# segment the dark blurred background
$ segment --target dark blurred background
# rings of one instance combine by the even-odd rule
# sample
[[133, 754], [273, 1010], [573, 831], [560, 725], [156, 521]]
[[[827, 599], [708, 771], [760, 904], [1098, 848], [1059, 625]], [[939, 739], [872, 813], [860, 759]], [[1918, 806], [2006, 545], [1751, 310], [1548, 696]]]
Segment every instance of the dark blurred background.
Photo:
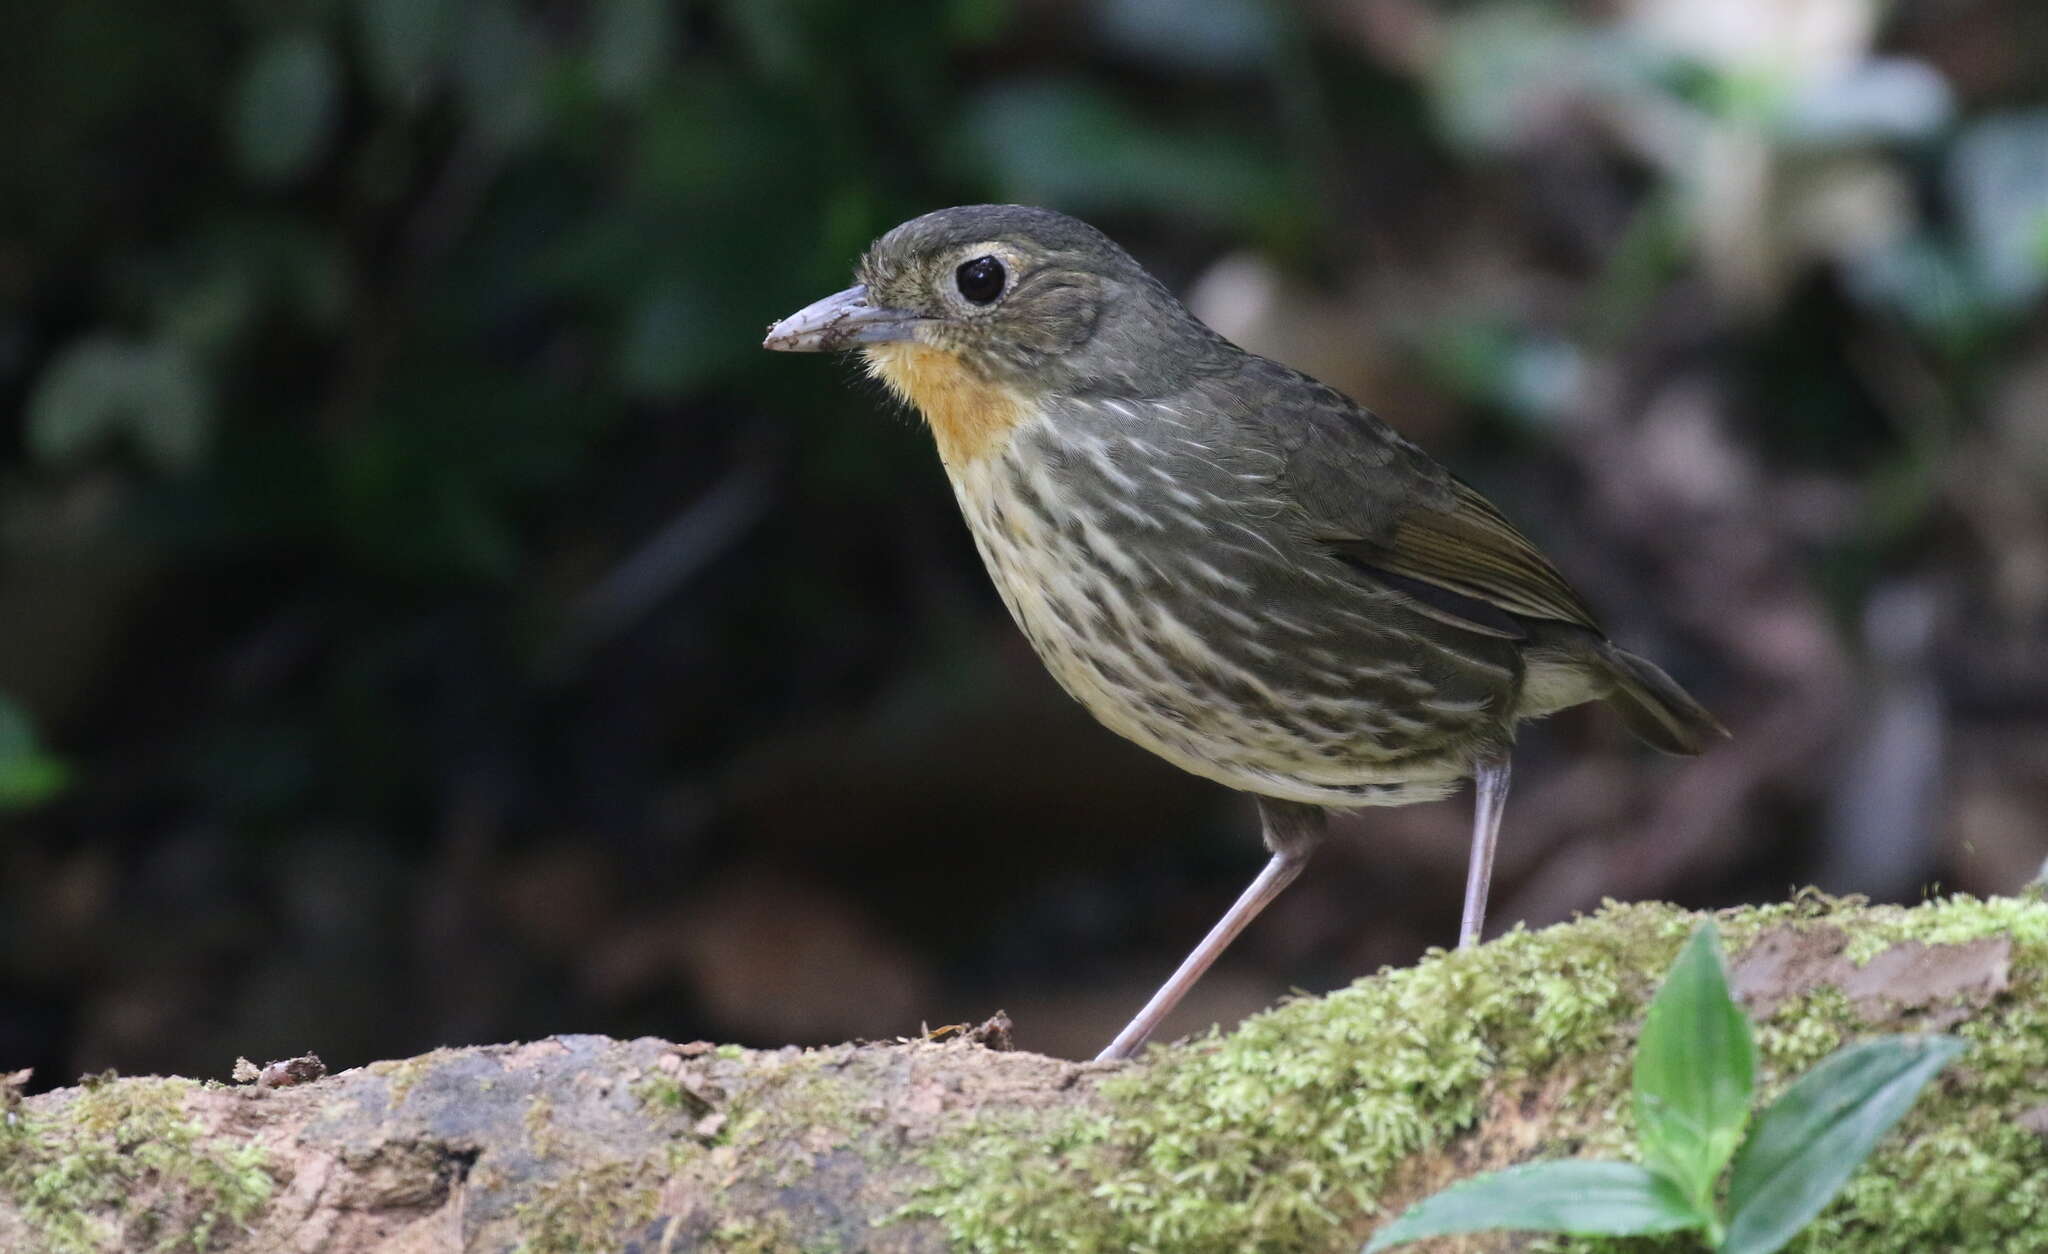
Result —
[[[0, 11], [0, 1070], [34, 1063], [45, 1086], [106, 1066], [221, 1076], [234, 1058], [316, 1050], [337, 1067], [452, 1044], [584, 1030], [773, 1044], [906, 1034], [1008, 1008], [1021, 1045], [1078, 1056], [1100, 1046], [1253, 873], [1263, 857], [1247, 801], [1166, 767], [1095, 726], [1044, 674], [988, 587], [925, 434], [846, 362], [759, 352], [764, 324], [839, 286], [873, 235], [931, 207], [997, 198], [1057, 206], [1108, 229], [1227, 335], [1349, 390], [1485, 488], [1561, 562], [1623, 642], [1660, 660], [1727, 720], [1737, 739], [1697, 762], [1656, 759], [1593, 709], [1525, 733], [1492, 917], [1544, 925], [1617, 896], [1709, 905], [1780, 898], [1805, 883], [1887, 899], [2020, 890], [2048, 856], [2048, 22], [2039, 0], [1613, 0], [1609, 3], [873, 0], [67, 0]], [[1204, 984], [1174, 1027], [1231, 1021], [1296, 987], [1319, 991], [1453, 940], [1468, 810], [1465, 801], [1364, 813]]]

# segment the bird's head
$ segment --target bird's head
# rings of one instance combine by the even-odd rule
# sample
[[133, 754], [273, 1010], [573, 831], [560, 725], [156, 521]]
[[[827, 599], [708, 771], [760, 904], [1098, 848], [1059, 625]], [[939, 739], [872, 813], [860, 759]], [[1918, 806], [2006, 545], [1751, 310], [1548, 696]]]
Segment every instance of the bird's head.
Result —
[[1013, 205], [978, 205], [940, 210], [901, 224], [876, 241], [856, 267], [856, 285], [808, 306], [771, 327], [763, 347], [786, 351], [862, 350], [871, 370], [930, 419], [949, 466], [986, 448], [984, 436], [997, 435], [1052, 394], [1144, 397], [1173, 390], [1177, 378], [1221, 343], [1116, 243], [1083, 222], [1049, 210]]

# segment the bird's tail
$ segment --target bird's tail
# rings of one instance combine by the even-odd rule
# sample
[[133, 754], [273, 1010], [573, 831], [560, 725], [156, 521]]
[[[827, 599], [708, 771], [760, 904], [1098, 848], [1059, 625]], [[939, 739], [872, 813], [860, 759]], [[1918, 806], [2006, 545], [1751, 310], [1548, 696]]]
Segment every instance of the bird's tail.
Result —
[[1604, 651], [1606, 661], [1611, 665], [1614, 688], [1609, 698], [1628, 728], [1639, 738], [1665, 753], [1694, 756], [1704, 751], [1710, 739], [1730, 735], [1717, 719], [1654, 663], [1610, 645]]

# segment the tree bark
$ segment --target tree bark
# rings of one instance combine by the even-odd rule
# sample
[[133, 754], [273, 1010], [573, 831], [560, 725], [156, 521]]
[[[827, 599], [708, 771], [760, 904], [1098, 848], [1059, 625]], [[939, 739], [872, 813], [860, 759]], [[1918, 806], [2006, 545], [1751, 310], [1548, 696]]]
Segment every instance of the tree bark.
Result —
[[[1160, 1047], [1135, 1063], [1078, 1063], [1004, 1050], [1000, 1021], [948, 1039], [767, 1051], [586, 1036], [442, 1051], [305, 1081], [285, 1067], [245, 1087], [156, 1078], [104, 1078], [20, 1101], [0, 1092], [0, 1250], [12, 1251], [196, 1250], [221, 1254], [425, 1254], [430, 1251], [912, 1251], [979, 1250], [1350, 1251], [1404, 1204], [1471, 1172], [1544, 1156], [1630, 1157], [1627, 1079], [1641, 1005], [1698, 916], [1644, 905], [1430, 959], [1324, 998], [1295, 1000], [1230, 1033]], [[1971, 1052], [1932, 1087], [1803, 1249], [2048, 1249], [2048, 907], [2036, 901], [1954, 899], [1904, 911], [1808, 897], [1786, 906], [1722, 914], [1735, 988], [1757, 1021], [1765, 1089], [1775, 1089], [1842, 1042], [1878, 1031], [1951, 1031], [1972, 1040]], [[1417, 1249], [1518, 1249], [1522, 1237], [1495, 1235]]]

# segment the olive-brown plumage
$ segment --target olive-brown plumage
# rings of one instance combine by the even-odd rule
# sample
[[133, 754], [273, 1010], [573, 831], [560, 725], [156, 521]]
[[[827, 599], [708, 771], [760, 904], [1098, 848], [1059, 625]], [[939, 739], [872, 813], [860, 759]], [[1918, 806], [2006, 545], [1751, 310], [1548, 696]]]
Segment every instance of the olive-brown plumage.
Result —
[[1369, 412], [1311, 377], [1239, 349], [1206, 327], [1120, 248], [1092, 228], [1050, 210], [976, 205], [926, 214], [882, 236], [858, 266], [859, 285], [811, 306], [770, 329], [769, 348], [863, 351], [870, 371], [927, 417], [964, 516], [1006, 606], [1059, 682], [1104, 724], [1184, 769], [1258, 795], [1272, 859], [1259, 878], [1104, 1056], [1129, 1055], [1228, 942], [1298, 872], [1322, 837], [1324, 808], [1427, 801], [1475, 778], [1479, 800], [1461, 941], [1477, 939], [1516, 723], [1593, 699], [1609, 699], [1639, 736], [1666, 752], [1698, 753], [1720, 725], [1656, 666], [1609, 643], [1589, 609], [1551, 563], [1488, 502]]

